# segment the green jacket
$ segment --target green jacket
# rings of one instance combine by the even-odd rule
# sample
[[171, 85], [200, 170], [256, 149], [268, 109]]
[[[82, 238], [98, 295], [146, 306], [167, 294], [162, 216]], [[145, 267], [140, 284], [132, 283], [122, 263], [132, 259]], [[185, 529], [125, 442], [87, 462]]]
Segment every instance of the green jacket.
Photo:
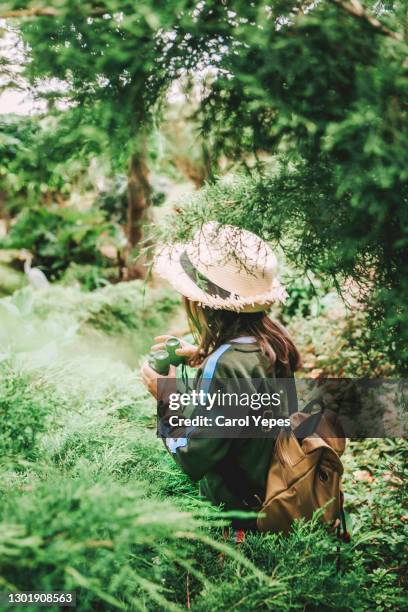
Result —
[[[179, 438], [185, 441], [171, 451], [171, 455], [189, 477], [194, 481], [200, 481], [200, 493], [215, 505], [222, 505], [225, 510], [249, 510], [246, 502], [233, 491], [226, 481], [223, 465], [226, 461], [237, 469], [237, 478], [249, 483], [262, 496], [265, 489], [267, 473], [274, 449], [274, 439], [270, 437], [233, 439], [229, 438], [206, 438], [193, 435], [187, 438]], [[232, 342], [229, 347], [218, 359], [209, 390], [224, 389], [228, 380], [228, 390], [232, 390], [238, 386], [238, 379], [253, 380], [265, 379], [269, 392], [278, 391], [278, 382], [274, 371], [268, 371], [268, 361], [255, 342], [244, 344]], [[202, 383], [202, 376], [207, 360], [198, 369], [194, 385], [198, 389]], [[287, 398], [279, 408], [279, 417], [289, 416]], [[194, 409], [189, 406], [182, 411], [185, 416], [193, 414]], [[167, 435], [172, 434], [170, 428]]]

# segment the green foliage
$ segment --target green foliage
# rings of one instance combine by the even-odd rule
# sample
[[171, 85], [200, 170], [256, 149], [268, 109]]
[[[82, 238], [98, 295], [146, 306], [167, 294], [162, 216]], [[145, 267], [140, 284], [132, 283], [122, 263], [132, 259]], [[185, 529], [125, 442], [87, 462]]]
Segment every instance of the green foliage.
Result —
[[[350, 452], [346, 461], [346, 466], [352, 478], [349, 495], [349, 510], [359, 510], [353, 515], [354, 519], [353, 529], [357, 541], [364, 538], [366, 525], [369, 524], [372, 531], [372, 538], [367, 541], [367, 551], [372, 561], [373, 567], [377, 570], [381, 569], [383, 565], [388, 566], [390, 558], [396, 558], [401, 560], [401, 566], [388, 571], [398, 580], [406, 573], [407, 563], [405, 548], [408, 532], [406, 498], [407, 500], [407, 445], [405, 440], [396, 439], [383, 441], [371, 440], [364, 441], [366, 452], [366, 460], [362, 463], [359, 454], [359, 442], [352, 442]], [[363, 480], [357, 466], [365, 468]], [[364, 491], [364, 502], [361, 496]]]
[[26, 288], [17, 292], [11, 297], [0, 300], [0, 311], [2, 322], [0, 330], [0, 338], [2, 350], [2, 359], [10, 358], [12, 354], [20, 359], [17, 365], [22, 365], [26, 359], [36, 364], [36, 368], [48, 365], [75, 335], [77, 328], [76, 319], [65, 317], [63, 323], [58, 324], [53, 319], [40, 320], [33, 315], [34, 294], [30, 288]]
[[[390, 563], [399, 558], [390, 540], [402, 542], [404, 538], [404, 529], [400, 506], [397, 500], [404, 491], [400, 483], [396, 494], [388, 487], [386, 498], [379, 502], [384, 517], [387, 505], [392, 504], [395, 512], [387, 513], [386, 525], [382, 524], [380, 530], [373, 517], [372, 499], [367, 505], [367, 493], [362, 486], [360, 499], [366, 508], [366, 513], [362, 516], [360, 525], [354, 527], [352, 545], [337, 547], [336, 542], [328, 537], [324, 530], [316, 521], [313, 526], [297, 523], [289, 538], [273, 535], [261, 536], [256, 534], [248, 536], [242, 550], [255, 565], [264, 569], [265, 573], [274, 576], [274, 585], [257, 584], [252, 577], [241, 580], [233, 563], [228, 562], [223, 574], [213, 581], [209, 587], [202, 592], [198, 602], [198, 610], [214, 609], [226, 610], [235, 606], [243, 610], [266, 609], [280, 610], [309, 608], [314, 609], [354, 610], [375, 609], [379, 610], [403, 607], [405, 600], [398, 586], [398, 581], [405, 570], [404, 563], [394, 570], [387, 570]], [[392, 523], [397, 527], [398, 535], [394, 537]], [[388, 543], [380, 550], [382, 537]], [[384, 481], [380, 481], [378, 489], [384, 490]], [[360, 448], [365, 446], [365, 442], [359, 442]], [[397, 468], [403, 469], [400, 461]], [[391, 579], [389, 574], [395, 571]]]
[[92, 157], [101, 156], [106, 149], [107, 134], [100, 133], [93, 125], [94, 117], [83, 108], [70, 108], [59, 112], [55, 111], [44, 116], [23, 117], [14, 115], [2, 115], [0, 122], [0, 186], [7, 210], [11, 216], [16, 215], [20, 210], [28, 205], [37, 206], [44, 202], [48, 204], [65, 199], [69, 196], [73, 185], [83, 178], [84, 172]]
[[[77, 590], [78, 610], [102, 607], [165, 609], [185, 607], [187, 574], [192, 607], [199, 610], [237, 608], [242, 610], [316, 608], [354, 610], [403, 608], [404, 569], [403, 554], [406, 525], [406, 441], [370, 440], [353, 442], [345, 456], [346, 508], [352, 513], [353, 544], [340, 546], [340, 572], [337, 568], [337, 541], [316, 521], [312, 524], [298, 524], [288, 537], [252, 535], [237, 549], [224, 542], [219, 526], [226, 519], [199, 498], [196, 486], [176, 466], [155, 435], [154, 405], [140, 381], [116, 347], [132, 324], [144, 335], [144, 352], [155, 334], [166, 329], [169, 301], [159, 310], [163, 294], [147, 291], [144, 303], [140, 281], [102, 288], [90, 294], [58, 286], [43, 292], [24, 291], [0, 303], [8, 305], [18, 323], [13, 326], [8, 321], [9, 336], [1, 342], [10, 346], [8, 359], [1, 362], [0, 406], [10, 405], [7, 419], [2, 419], [4, 428], [14, 412], [26, 422], [39, 418], [34, 447], [15, 446], [8, 458], [2, 452], [0, 488], [0, 545], [3, 551], [1, 578], [4, 590]], [[115, 342], [104, 347], [88, 341], [87, 330], [94, 328], [100, 318], [99, 332]], [[43, 346], [55, 341], [58, 351], [40, 361], [38, 338], [43, 336]], [[27, 337], [24, 360], [13, 329], [23, 326], [20, 338]], [[339, 305], [326, 306], [320, 321], [326, 320], [328, 338], [332, 335], [327, 314]], [[76, 321], [81, 333], [62, 334]], [[337, 310], [332, 319], [337, 323], [345, 314]], [[316, 319], [309, 318], [305, 325], [311, 329]], [[155, 310], [155, 317], [150, 320], [149, 311]]]
[[[32, 52], [24, 73], [33, 81], [46, 77], [63, 78], [73, 114], [79, 108], [92, 130], [109, 136], [109, 148], [127, 156], [132, 148], [141, 150], [153, 116], [171, 83], [182, 76], [194, 82], [194, 76], [201, 73], [205, 82], [195, 118], [211, 147], [214, 159], [223, 154], [243, 161], [251, 153], [258, 169], [263, 170], [260, 153], [275, 154], [283, 161], [275, 177], [256, 181], [244, 205], [233, 196], [219, 218], [239, 222], [276, 240], [287, 240], [288, 257], [318, 275], [350, 275], [370, 288], [365, 300], [369, 306], [371, 337], [403, 373], [408, 367], [405, 313], [407, 285], [401, 274], [407, 255], [407, 156], [408, 146], [405, 2], [380, 3], [371, 1], [359, 12], [346, 2], [323, 1], [316, 4], [260, 0], [249, 4], [234, 0], [223, 3], [209, 0], [198, 4], [183, 0], [162, 7], [150, 0], [141, 4], [109, 2], [96, 7], [90, 2], [82, 3], [80, 12], [72, 2], [57, 2], [53, 17], [35, 17], [22, 22], [21, 31]], [[50, 99], [61, 96], [61, 90], [45, 94]], [[9, 3], [23, 9], [31, 3]]]
[[[31, 247], [57, 277], [71, 263], [99, 266], [99, 231], [84, 213], [39, 211], [39, 204], [66, 196], [91, 156], [108, 153], [115, 171], [122, 172], [130, 152], [141, 148], [170, 83], [181, 76], [204, 75], [201, 103], [195, 119], [215, 152], [256, 166], [258, 172], [207, 188], [165, 227], [166, 239], [187, 238], [208, 218], [239, 225], [279, 244], [296, 268], [333, 281], [341, 290], [350, 278], [361, 288], [359, 298], [347, 312], [333, 294], [319, 296], [319, 317], [313, 316], [310, 285], [297, 279], [291, 286], [286, 318], [311, 374], [368, 375], [391, 373], [389, 360], [402, 371], [407, 370], [406, 281], [403, 277], [407, 246], [407, 133], [406, 2], [367, 2], [361, 15], [347, 2], [302, 3], [297, 0], [245, 3], [238, 0], [166, 3], [142, 2], [77, 3], [64, 0], [46, 5], [53, 16], [33, 16], [21, 22], [21, 32], [32, 55], [24, 70], [33, 85], [51, 77], [56, 90], [44, 92], [51, 108], [47, 118], [2, 121], [0, 188], [13, 215], [26, 202], [35, 209], [12, 228], [18, 245]], [[164, 329], [178, 301], [157, 291], [144, 297], [141, 283], [128, 283], [83, 293], [74, 288], [54, 287], [36, 294], [26, 290], [2, 302], [0, 408], [7, 411], [2, 430], [0, 537], [3, 589], [61, 590], [78, 589], [80, 610], [113, 607], [163, 609], [186, 605], [187, 574], [193, 609], [404, 609], [406, 517], [406, 442], [383, 440], [353, 442], [345, 457], [346, 507], [352, 511], [354, 530], [352, 545], [340, 547], [341, 572], [337, 570], [336, 540], [317, 524], [299, 524], [287, 538], [254, 535], [238, 550], [225, 545], [215, 524], [221, 518], [202, 504], [194, 487], [173, 464], [154, 434], [153, 407], [133, 368], [158, 332]], [[31, 1], [10, 1], [6, 10], [32, 8]], [[265, 154], [275, 156], [273, 175], [265, 170]], [[62, 97], [67, 107], [63, 113], [51, 107]], [[89, 272], [91, 285], [101, 282]], [[199, 527], [192, 515], [204, 517]], [[228, 553], [222, 564], [218, 553]]]
[[326, 187], [334, 177], [331, 173], [320, 174], [313, 172], [303, 164], [297, 167], [282, 164], [273, 175], [255, 176], [251, 178], [242, 176], [228, 177], [194, 195], [165, 226], [160, 238], [170, 243], [177, 240], [186, 240], [205, 222], [213, 219], [243, 227], [258, 234], [281, 248], [298, 273], [302, 272], [306, 277], [311, 271], [326, 284], [332, 281], [341, 292], [345, 282], [353, 279], [359, 292], [358, 301], [365, 305], [368, 316], [367, 330], [372, 344], [403, 372], [407, 357], [406, 328], [404, 324], [405, 278], [400, 272], [403, 268], [402, 254], [398, 249], [396, 265], [389, 265], [393, 247], [389, 242], [391, 228], [374, 220], [374, 213], [369, 223], [370, 213], [362, 209], [347, 210], [348, 204], [342, 200], [346, 208], [341, 208], [339, 201], [327, 195]]
[[124, 175], [117, 175], [112, 180], [109, 186], [98, 194], [95, 205], [104, 212], [109, 219], [114, 220], [118, 223], [123, 224], [127, 223], [127, 201], [128, 197], [127, 192], [127, 177]]
[[[23, 163], [30, 155], [30, 160], [34, 161], [35, 166], [34, 156], [31, 147], [35, 137], [36, 131], [35, 123], [31, 120], [13, 116], [1, 117], [0, 126], [0, 186], [2, 191], [6, 193], [21, 194], [25, 197], [28, 192], [33, 189], [37, 191], [42, 189], [36, 177], [33, 177], [33, 168]], [[7, 207], [10, 213], [15, 215], [21, 202], [14, 200], [13, 204], [10, 200]]]
[[122, 335], [136, 331], [142, 332], [147, 329], [156, 330], [173, 311], [180, 302], [178, 294], [161, 291], [154, 291], [147, 288], [141, 280], [107, 286], [90, 294], [83, 293], [77, 289], [72, 288], [55, 287], [49, 293], [45, 291], [35, 294], [34, 308], [36, 316], [46, 320], [51, 315], [59, 313], [63, 316], [68, 314], [83, 326], [91, 327], [105, 332], [112, 335]]
[[8, 458], [18, 455], [27, 459], [35, 458], [37, 447], [38, 435], [46, 429], [46, 418], [51, 411], [52, 404], [47, 396], [47, 392], [40, 381], [35, 385], [30, 385], [28, 379], [23, 376], [18, 376], [16, 372], [5, 363], [0, 363], [0, 453], [4, 461]]
[[87, 323], [113, 334], [135, 331], [142, 333], [143, 328], [157, 328], [165, 316], [173, 312], [175, 305], [179, 303], [179, 298], [174, 295], [167, 296], [163, 291], [162, 298], [154, 304], [144, 295], [142, 283], [133, 284], [133, 291], [129, 291], [127, 284], [123, 283], [116, 286], [108, 286], [100, 294], [100, 299], [92, 302], [87, 319]]
[[[301, 375], [315, 377], [320, 376], [338, 378], [390, 377], [395, 376], [395, 370], [380, 347], [373, 344], [366, 313], [353, 299], [347, 306], [333, 289], [325, 295], [314, 297], [310, 305], [310, 309], [317, 308], [318, 316], [311, 315], [306, 318], [299, 312], [289, 317], [284, 315], [284, 321], [291, 335], [301, 350], [303, 366]], [[274, 311], [275, 316], [279, 316], [279, 312]]]
[[142, 353], [147, 352], [155, 335], [161, 331], [162, 326], [174, 313], [175, 309], [180, 303], [178, 295], [146, 288], [141, 280], [108, 286], [90, 293], [84, 293], [79, 288], [54, 286], [47, 290], [37, 291], [27, 288], [16, 293], [11, 297], [0, 300], [0, 314], [3, 324], [0, 328], [0, 342], [2, 353], [7, 358], [14, 354], [18, 357], [18, 364], [27, 367], [41, 367], [48, 366], [66, 350], [70, 356], [75, 353], [75, 343], [79, 343], [77, 349], [80, 353], [94, 355], [101, 351], [114, 355], [128, 363], [135, 364]]
[[2, 504], [0, 530], [0, 545], [2, 549], [2, 584], [12, 589], [51, 591], [58, 585], [59, 590], [77, 591], [78, 610], [88, 610], [97, 605], [109, 606], [109, 609], [125, 609], [130, 605], [142, 609], [149, 602], [172, 609], [160, 579], [167, 566], [175, 562], [173, 550], [177, 546], [179, 564], [186, 559], [186, 544], [178, 534], [181, 529], [194, 534], [194, 523], [191, 517], [178, 511], [168, 503], [161, 501], [160, 505], [144, 498], [143, 483], [134, 480], [126, 486], [108, 478], [102, 478], [96, 483], [83, 473], [80, 480], [51, 473], [47, 481], [34, 483], [32, 491], [10, 493]]
[[5, 296], [11, 294], [24, 286], [26, 282], [24, 277], [21, 273], [7, 265], [0, 262], [0, 298]]
[[84, 291], [93, 291], [107, 285], [111, 281], [117, 280], [119, 272], [118, 268], [110, 267], [102, 267], [97, 265], [87, 264], [78, 264], [72, 261], [61, 277], [61, 283], [67, 286], [79, 284]]
[[[187, 7], [185, 0], [178, 0], [177, 5], [161, 6], [159, 12], [154, 2], [148, 2], [140, 5], [129, 2], [104, 3], [96, 8], [90, 3], [82, 3], [79, 14], [77, 4], [68, 2], [58, 3], [55, 15], [51, 18], [28, 19], [21, 22], [20, 30], [30, 49], [30, 59], [25, 66], [24, 75], [35, 85], [39, 79], [53, 79], [43, 96], [52, 107], [62, 98], [71, 105], [70, 113], [76, 120], [76, 124], [69, 120], [72, 142], [80, 141], [80, 154], [88, 151], [90, 141], [92, 148], [100, 148], [109, 155], [115, 169], [122, 172], [131, 152], [140, 147], [139, 135], [146, 133], [153, 120], [152, 111], [171, 79], [168, 73], [168, 63], [161, 61], [168, 56], [175, 55], [167, 35], [179, 18], [179, 13]], [[18, 8], [30, 7], [30, 0], [18, 4]], [[77, 158], [78, 153], [71, 149], [67, 155]], [[174, 66], [171, 70], [173, 78], [178, 68]], [[61, 113], [62, 124], [67, 125]]]
[[[123, 226], [127, 224], [128, 206], [128, 180], [126, 176], [122, 174], [117, 174], [109, 181], [107, 185], [98, 195], [94, 204], [98, 209], [102, 210], [107, 218]], [[165, 194], [161, 189], [156, 187], [155, 182], [153, 179], [152, 184], [151, 202], [153, 206], [159, 206], [164, 202]]]
[[[218, 8], [212, 31], [229, 40], [227, 51], [219, 55], [218, 72], [202, 106], [204, 126], [213, 134], [222, 150], [232, 155], [242, 155], [243, 151], [265, 150], [283, 155], [290, 161], [273, 180], [262, 181], [251, 190], [252, 197], [243, 205], [248, 221], [276, 239], [295, 234], [296, 241], [288, 246], [289, 257], [316, 273], [351, 274], [361, 282], [375, 284], [369, 296], [372, 335], [403, 373], [408, 367], [406, 327], [403, 322], [407, 291], [406, 281], [401, 274], [407, 255], [407, 167], [408, 135], [406, 109], [408, 82], [405, 60], [407, 47], [402, 25], [406, 18], [404, 2], [394, 2], [385, 9], [379, 5], [367, 8], [367, 13], [378, 11], [378, 18], [386, 21], [391, 34], [362, 16], [358, 17], [347, 10], [346, 3], [319, 2], [306, 13], [294, 10], [298, 3], [262, 2], [246, 7], [237, 2]], [[222, 216], [236, 217], [230, 206]], [[232, 9], [236, 14], [228, 20], [227, 15]]]
[[[163, 500], [169, 488], [179, 496], [184, 491], [177, 485], [185, 481], [184, 492], [192, 490], [186, 479], [176, 471], [172, 477], [173, 464], [147, 425], [154, 426], [151, 403], [146, 405], [146, 392], [129, 367], [110, 351], [104, 354], [74, 335], [62, 351], [56, 352], [48, 363], [38, 361], [38, 350], [31, 352], [33, 359], [21, 361], [17, 347], [11, 347], [9, 365], [2, 364], [0, 379], [7, 382], [0, 386], [1, 400], [12, 411], [18, 406], [15, 424], [22, 433], [22, 418], [29, 429], [30, 419], [52, 410], [55, 417], [52, 427], [39, 428], [43, 438], [36, 440], [36, 464], [22, 461], [35, 458], [21, 445], [14, 449], [14, 468], [2, 447], [1, 474], [0, 546], [3, 550], [1, 580], [5, 590], [26, 589], [55, 589], [56, 585], [77, 591], [80, 610], [87, 610], [97, 604], [120, 607], [132, 604], [141, 607], [154, 603], [159, 608], [172, 608], [170, 584], [175, 580], [178, 586], [188, 567], [196, 575], [200, 574], [190, 557], [194, 542], [201, 537], [197, 530], [200, 523], [184, 511]], [[36, 326], [35, 312], [26, 292], [2, 303], [13, 304], [33, 324], [25, 329], [28, 341]], [[60, 333], [57, 321], [61, 315], [44, 320], [49, 327], [46, 342], [56, 341]], [[56, 297], [56, 304], [61, 310], [68, 305]], [[156, 331], [145, 325], [144, 332], [150, 329], [149, 343]], [[50, 306], [51, 289], [44, 300]], [[141, 283], [124, 285], [135, 290]], [[204, 549], [213, 544], [208, 537]], [[95, 299], [96, 292], [88, 297]]]
[[281, 277], [287, 291], [288, 296], [282, 308], [281, 316], [286, 322], [290, 321], [291, 317], [298, 315], [305, 317], [311, 316], [318, 317], [324, 307], [324, 298], [327, 294], [328, 287], [318, 279], [314, 278], [312, 280], [309, 276], [299, 277], [294, 277], [293, 274], [282, 274]]
[[[197, 115], [199, 101], [195, 99], [194, 93], [189, 92], [188, 82], [183, 88], [185, 99], [178, 103], [174, 101], [166, 107], [157, 136], [158, 162], [165, 172], [172, 174], [179, 178], [189, 179], [198, 188], [202, 187], [207, 181], [214, 181], [218, 160], [210, 139], [207, 134], [203, 134]], [[181, 81], [179, 87], [185, 82]]]
[[99, 249], [102, 239], [114, 234], [115, 228], [105, 221], [104, 217], [96, 210], [82, 211], [72, 207], [50, 209], [43, 207], [25, 208], [19, 215], [3, 242], [4, 248], [26, 248], [34, 255], [34, 263], [44, 270], [51, 280], [59, 278], [72, 262], [80, 264], [92, 264], [102, 266], [107, 263]]
[[19, 255], [18, 251], [0, 249], [0, 298], [9, 295], [22, 288], [27, 283], [23, 273], [15, 268], [15, 262]]

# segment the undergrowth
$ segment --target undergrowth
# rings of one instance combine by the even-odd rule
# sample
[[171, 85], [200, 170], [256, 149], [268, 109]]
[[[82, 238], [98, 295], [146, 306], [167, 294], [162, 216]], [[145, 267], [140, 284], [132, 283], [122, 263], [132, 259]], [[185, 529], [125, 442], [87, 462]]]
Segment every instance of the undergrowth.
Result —
[[[189, 599], [193, 610], [368, 610], [403, 609], [406, 568], [404, 557], [408, 523], [406, 510], [407, 446], [402, 440], [368, 440], [351, 442], [344, 459], [346, 502], [353, 524], [352, 544], [338, 544], [334, 536], [327, 533], [316, 518], [312, 523], [296, 525], [288, 537], [252, 534], [240, 548], [229, 545], [221, 535], [228, 518], [201, 499], [196, 486], [179, 470], [155, 435], [154, 405], [141, 384], [136, 367], [161, 325], [164, 330], [175, 304], [170, 297], [148, 292], [143, 306], [139, 283], [98, 290], [89, 295], [58, 287], [45, 292], [0, 302], [9, 320], [9, 333], [4, 330], [0, 374], [1, 449], [0, 510], [0, 590], [76, 590], [78, 610], [145, 610], [184, 609]], [[129, 329], [143, 335], [132, 363], [110, 345], [94, 351], [88, 344], [89, 327], [119, 342]], [[20, 335], [10, 331], [21, 327]]]

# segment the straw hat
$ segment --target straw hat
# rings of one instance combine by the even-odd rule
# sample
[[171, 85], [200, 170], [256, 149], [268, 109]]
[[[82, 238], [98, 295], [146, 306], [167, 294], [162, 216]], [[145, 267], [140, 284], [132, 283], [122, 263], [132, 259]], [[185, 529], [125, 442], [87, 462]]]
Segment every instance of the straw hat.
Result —
[[154, 268], [159, 275], [170, 282], [173, 287], [183, 295], [191, 300], [212, 308], [246, 312], [254, 312], [268, 309], [273, 303], [284, 301], [288, 294], [277, 279], [277, 258], [267, 243], [253, 233], [231, 225], [221, 225], [215, 222], [205, 223], [189, 243], [163, 246], [159, 249], [155, 257]]

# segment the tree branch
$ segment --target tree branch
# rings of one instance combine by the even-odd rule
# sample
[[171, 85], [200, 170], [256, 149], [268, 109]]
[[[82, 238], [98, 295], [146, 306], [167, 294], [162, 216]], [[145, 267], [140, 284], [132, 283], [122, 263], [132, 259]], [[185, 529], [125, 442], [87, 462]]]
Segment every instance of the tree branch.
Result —
[[[362, 4], [357, 0], [328, 0], [350, 14], [367, 22], [372, 27], [381, 33], [399, 41], [403, 41], [403, 35], [388, 28], [377, 19], [366, 12]], [[50, 7], [36, 7], [38, 8], [22, 9], [7, 11], [0, 14], [0, 18], [4, 19], [11, 18], [38, 17], [42, 16], [55, 17], [62, 15], [58, 10]], [[107, 9], [98, 8], [90, 13], [96, 16], [108, 12]]]
[[38, 8], [24, 9], [13, 10], [0, 13], [0, 18], [4, 19], [13, 18], [18, 18], [40, 16], [49, 16], [54, 17], [60, 14], [57, 10], [53, 8], [48, 7]]
[[347, 1], [343, 0], [328, 0], [335, 4], [350, 14], [365, 21], [370, 25], [381, 33], [399, 41], [403, 41], [403, 37], [401, 33], [391, 30], [384, 25], [377, 19], [366, 12], [362, 4], [357, 0], [351, 0]]
[[[64, 13], [57, 9], [49, 7], [32, 7], [34, 8], [19, 9], [8, 11], [1, 13], [0, 11], [0, 19], [5, 19], [33, 17], [56, 17], [60, 16]], [[90, 16], [100, 16], [109, 13], [108, 9], [100, 7], [92, 9], [89, 13]]]

